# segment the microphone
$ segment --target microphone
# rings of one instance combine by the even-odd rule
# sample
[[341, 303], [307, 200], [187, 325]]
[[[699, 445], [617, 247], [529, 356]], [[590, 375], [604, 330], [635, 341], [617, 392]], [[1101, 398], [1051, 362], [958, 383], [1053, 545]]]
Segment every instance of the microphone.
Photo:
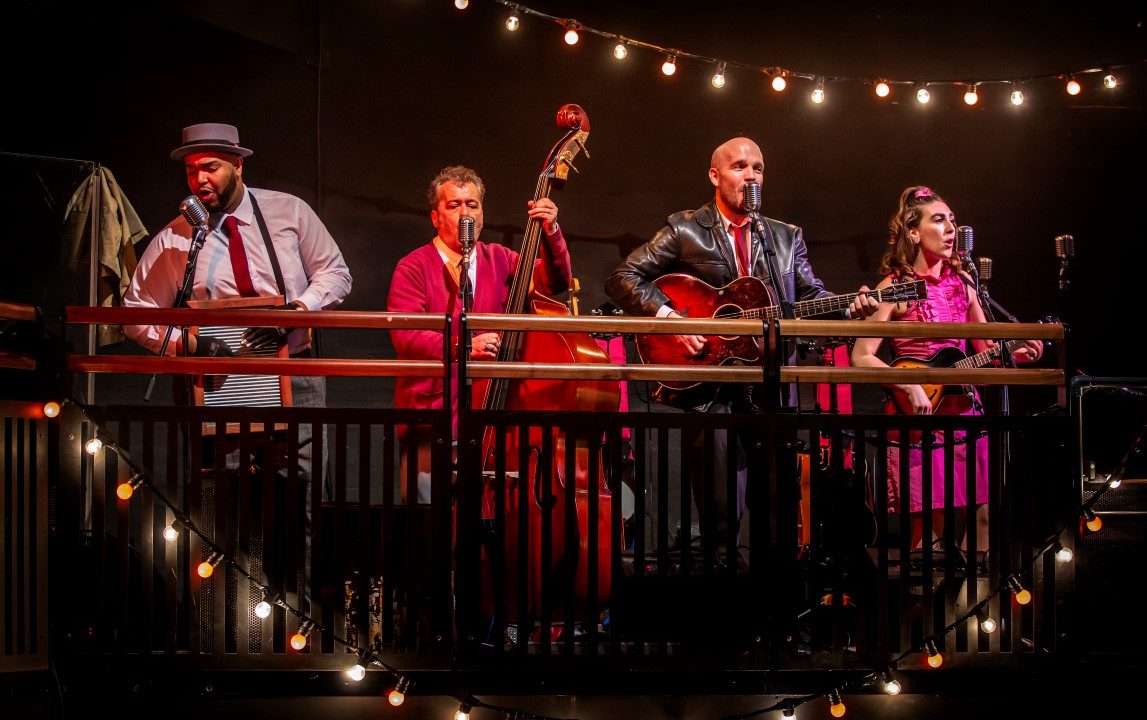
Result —
[[180, 213], [194, 229], [194, 234], [192, 239], [193, 245], [200, 246], [205, 242], [208, 225], [208, 212], [197, 196], [191, 194], [180, 203]]
[[981, 256], [978, 260], [978, 272], [981, 289], [987, 294], [987, 283], [992, 279], [992, 266], [993, 262], [992, 258], [985, 256]]
[[745, 184], [743, 188], [743, 201], [745, 209], [750, 213], [756, 213], [761, 208], [762, 195], [761, 186], [755, 181], [750, 181]]
[[459, 218], [458, 227], [458, 238], [463, 251], [468, 253], [473, 246], [475, 239], [475, 222], [473, 217], [467, 215]]
[[974, 234], [973, 229], [969, 226], [960, 226], [956, 229], [955, 252], [963, 258], [970, 256], [973, 252], [974, 248]]
[[963, 265], [978, 285], [979, 279], [977, 273], [977, 269], [972, 259], [972, 255], [974, 248], [974, 234], [973, 229], [969, 226], [958, 226], [956, 230], [956, 236], [954, 250], [963, 262]]
[[1074, 257], [1074, 240], [1072, 235], [1057, 235], [1054, 240], [1056, 257], [1061, 261], [1065, 261]]
[[180, 212], [193, 228], [205, 227], [208, 223], [208, 212], [198, 197], [194, 195], [190, 195], [181, 202], [180, 207]]

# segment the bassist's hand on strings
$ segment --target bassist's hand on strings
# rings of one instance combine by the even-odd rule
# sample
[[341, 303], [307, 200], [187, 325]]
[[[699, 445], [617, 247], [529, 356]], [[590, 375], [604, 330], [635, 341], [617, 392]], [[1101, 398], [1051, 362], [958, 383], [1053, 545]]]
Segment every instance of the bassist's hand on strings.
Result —
[[543, 224], [543, 229], [547, 235], [554, 235], [557, 231], [557, 221], [558, 209], [555, 203], [549, 198], [544, 197], [537, 200], [528, 201], [528, 214], [530, 218], [541, 220]]
[[471, 349], [469, 356], [470, 360], [496, 360], [497, 358], [501, 340], [499, 333], [495, 332], [486, 332], [472, 336]]

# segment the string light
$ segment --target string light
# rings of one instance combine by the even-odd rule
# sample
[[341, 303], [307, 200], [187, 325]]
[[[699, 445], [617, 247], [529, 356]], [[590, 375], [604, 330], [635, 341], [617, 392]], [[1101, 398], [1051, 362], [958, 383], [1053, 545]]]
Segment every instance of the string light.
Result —
[[977, 612], [977, 618], [979, 629], [986, 634], [991, 634], [997, 629], [997, 622], [991, 615], [986, 605], [983, 605]]
[[829, 693], [830, 712], [832, 716], [838, 718], [843, 717], [846, 713], [846, 707], [843, 702], [842, 698], [838, 689], [834, 688]]
[[103, 449], [104, 445], [103, 441], [98, 437], [92, 437], [84, 443], [84, 450], [88, 455], [95, 456]]
[[189, 522], [185, 516], [177, 513], [170, 523], [164, 529], [162, 533], [166, 542], [175, 542], [179, 537], [182, 531], [189, 527]]
[[566, 31], [564, 35], [564, 39], [565, 43], [572, 46], [578, 43], [579, 39], [579, 34], [580, 24], [575, 20], [569, 20], [566, 25]]
[[782, 711], [782, 718], [795, 718], [795, 709], [790, 702], [786, 700], [783, 704], [781, 709]]
[[924, 650], [927, 656], [927, 662], [930, 667], [935, 668], [939, 668], [943, 663], [943, 657], [940, 653], [934, 639], [929, 638], [924, 641]]
[[716, 71], [712, 77], [711, 82], [714, 87], [719, 89], [724, 87], [726, 82], [725, 78], [726, 62], [721, 62], [718, 66]]
[[898, 695], [902, 690], [902, 686], [900, 682], [894, 678], [890, 669], [887, 669], [882, 672], [882, 679], [884, 683], [886, 693], [890, 695]]
[[297, 631], [290, 639], [290, 644], [293, 649], [297, 651], [303, 650], [307, 644], [309, 635], [315, 626], [314, 622], [308, 619], [303, 621], [299, 626]]
[[820, 104], [824, 102], [825, 98], [825, 81], [823, 77], [818, 77], [815, 82], [815, 86], [811, 94], [811, 101], [816, 104]]
[[667, 57], [661, 68], [663, 74], [667, 76], [671, 76], [675, 74], [676, 70], [676, 61], [677, 57], [676, 54], [670, 53]]
[[1102, 528], [1103, 522], [1101, 518], [1089, 507], [1085, 507], [1083, 510], [1083, 515], [1086, 527], [1093, 532], [1097, 532]]
[[53, 401], [48, 401], [43, 404], [42, 410], [44, 416], [50, 419], [58, 417], [61, 411], [61, 406], [59, 402]]
[[921, 104], [926, 104], [930, 101], [931, 97], [930, 92], [926, 86], [922, 86], [917, 89], [916, 96], [917, 101]]
[[465, 10], [469, 4], [469, 0], [454, 0], [454, 4], [457, 9], [461, 10]]
[[1105, 480], [1106, 484], [1109, 489], [1114, 489], [1118, 488], [1121, 484], [1122, 480], [1122, 474], [1108, 474]]
[[1006, 582], [1006, 586], [1013, 595], [1017, 603], [1021, 605], [1026, 605], [1031, 602], [1032, 597], [1031, 593], [1023, 587], [1019, 580], [1018, 576], [1013, 574], [1009, 576]]
[[1064, 545], [1059, 541], [1057, 540], [1054, 545], [1053, 550], [1058, 561], [1065, 563], [1070, 562], [1073, 558], [1073, 551], [1068, 547]]
[[116, 492], [118, 498], [124, 501], [130, 500], [136, 490], [142, 485], [146, 478], [142, 473], [137, 472], [133, 472], [129, 479], [117, 485]]
[[405, 699], [405, 693], [409, 690], [411, 683], [409, 679], [403, 676], [399, 676], [395, 686], [388, 694], [388, 701], [391, 706], [398, 707], [404, 703]]
[[[552, 21], [566, 27], [565, 40], [570, 45], [578, 43], [582, 31], [613, 41], [613, 56], [619, 60], [626, 58], [631, 45], [658, 52], [719, 66], [727, 61], [690, 52], [678, 50], [639, 40], [627, 40], [618, 34], [588, 27], [575, 20], [552, 16], [507, 0], [494, 0], [510, 10], [505, 26], [512, 31], [519, 29], [522, 15], [534, 16]], [[1143, 58], [1112, 66], [1076, 69], [1069, 73], [1061, 72], [1017, 78], [982, 78], [959, 81], [938, 80], [926, 83], [971, 88], [965, 92], [965, 100], [969, 105], [978, 104], [978, 86], [985, 84], [1010, 84], [1013, 88], [1009, 98], [1013, 106], [1021, 105], [1026, 98], [1017, 85], [1043, 79], [1058, 79], [1068, 83], [1068, 92], [1073, 95], [1080, 93], [1081, 86], [1074, 76], [1102, 73], [1104, 87], [1113, 88], [1118, 84], [1114, 72], [1118, 68], [1147, 61]], [[823, 80], [863, 82], [874, 86], [877, 98], [890, 97], [893, 84], [910, 84], [909, 81], [886, 78], [877, 80], [815, 74], [766, 66], [757, 66], [728, 60], [729, 65], [746, 70], [753, 70], [770, 75], [775, 91], [780, 92], [787, 88], [790, 79], [805, 80], [817, 86], [812, 92], [813, 102], [819, 104], [824, 100]], [[458, 9], [466, 9], [470, 0], [454, 0]], [[662, 71], [666, 73], [667, 63], [663, 63]], [[918, 88], [918, 99], [922, 104], [928, 100], [921, 100]], [[728, 72], [721, 74], [727, 82]]]
[[361, 663], [357, 663], [346, 671], [347, 676], [353, 681], [357, 682], [363, 680], [366, 675], [366, 668]]
[[224, 555], [222, 551], [216, 550], [209, 555], [208, 558], [201, 562], [197, 568], [197, 573], [201, 578], [206, 579], [211, 577], [217, 564], [222, 560]]
[[470, 713], [472, 708], [470, 704], [464, 701], [462, 701], [454, 715], [454, 720], [470, 720]]

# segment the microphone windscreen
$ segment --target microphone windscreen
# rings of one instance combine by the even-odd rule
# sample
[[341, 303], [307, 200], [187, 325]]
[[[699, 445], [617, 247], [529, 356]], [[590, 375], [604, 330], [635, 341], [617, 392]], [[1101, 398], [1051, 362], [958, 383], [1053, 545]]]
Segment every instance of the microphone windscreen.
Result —
[[991, 279], [992, 275], [992, 258], [985, 256], [981, 256], [978, 260], [978, 274], [981, 282], [985, 282]]
[[197, 196], [191, 195], [184, 199], [180, 205], [180, 212], [193, 228], [205, 227], [208, 222], [208, 214], [206, 209]]
[[974, 236], [973, 229], [969, 226], [959, 226], [956, 230], [955, 250], [959, 255], [971, 254], [974, 249]]
[[743, 197], [745, 209], [751, 212], [755, 212], [759, 210], [761, 206], [762, 193], [760, 184], [755, 181], [750, 181], [745, 184], [743, 188]]
[[460, 245], [464, 248], [468, 248], [472, 246], [475, 240], [475, 222], [473, 217], [467, 215], [459, 218], [458, 229], [458, 237]]
[[1072, 235], [1060, 235], [1055, 237], [1055, 247], [1056, 257], [1061, 260], [1069, 259], [1074, 257], [1074, 240]]

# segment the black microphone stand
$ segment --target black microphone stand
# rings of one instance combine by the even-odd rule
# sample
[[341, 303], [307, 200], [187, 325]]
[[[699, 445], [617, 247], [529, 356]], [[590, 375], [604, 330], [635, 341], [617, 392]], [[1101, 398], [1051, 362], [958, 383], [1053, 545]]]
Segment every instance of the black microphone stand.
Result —
[[[473, 297], [473, 289], [470, 279], [470, 267], [473, 243], [462, 243], [462, 257], [460, 265], [459, 288], [459, 297], [462, 302], [462, 314], [463, 320], [459, 325], [465, 332], [460, 332], [458, 344], [458, 360], [463, 365], [468, 361], [472, 345], [471, 333], [466, 331], [467, 325], [464, 318], [472, 311]], [[472, 384], [466, 374], [467, 391], [459, 393], [459, 405], [463, 408], [469, 408], [470, 398], [469, 386]]]
[[[759, 212], [755, 210], [748, 210], [754, 233], [759, 239], [769, 275], [769, 279], [776, 295], [784, 317], [788, 319], [795, 319], [792, 299], [788, 298], [778, 270], [775, 251], [769, 238], [769, 234]], [[753, 260], [750, 256], [750, 267]]]
[[[180, 288], [171, 306], [173, 308], [182, 307], [190, 297], [192, 284], [199, 253], [205, 242], [208, 229], [206, 225], [195, 227], [189, 252], [183, 280]], [[165, 336], [158, 355], [163, 356], [170, 341], [175, 325], [168, 325]], [[158, 372], [152, 374], [142, 400], [148, 402], [157, 380]]]

